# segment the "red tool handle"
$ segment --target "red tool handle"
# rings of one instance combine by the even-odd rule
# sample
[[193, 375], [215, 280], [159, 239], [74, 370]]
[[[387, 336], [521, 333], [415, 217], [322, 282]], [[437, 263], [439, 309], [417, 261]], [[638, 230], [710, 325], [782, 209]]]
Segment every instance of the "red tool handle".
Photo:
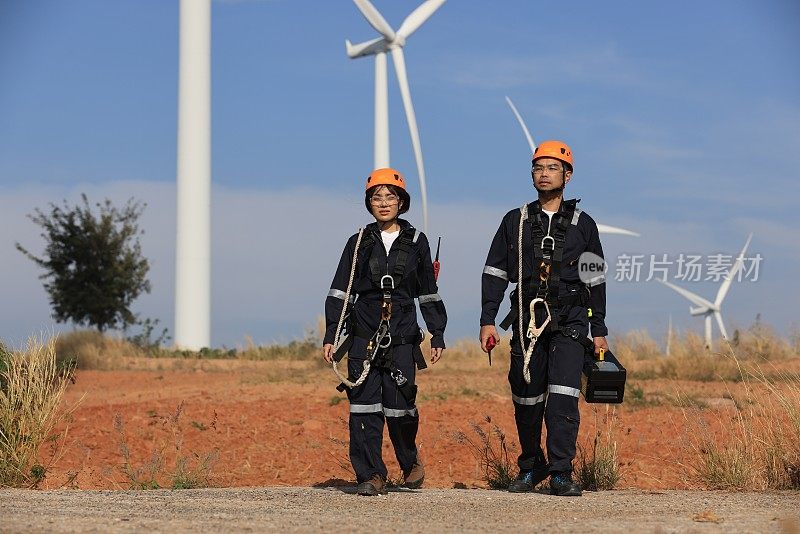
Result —
[[437, 260], [433, 262], [434, 277], [436, 282], [437, 281], [438, 283], [438, 277], [440, 269], [440, 262]]
[[492, 336], [487, 339], [486, 344], [487, 350], [490, 351], [495, 347], [497, 343], [495, 338], [493, 337], [495, 336]]

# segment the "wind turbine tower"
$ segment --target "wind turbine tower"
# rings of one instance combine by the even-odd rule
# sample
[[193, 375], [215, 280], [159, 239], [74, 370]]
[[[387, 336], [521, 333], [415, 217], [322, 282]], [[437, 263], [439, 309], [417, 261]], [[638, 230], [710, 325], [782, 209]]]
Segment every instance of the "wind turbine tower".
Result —
[[175, 300], [175, 345], [179, 348], [197, 350], [210, 345], [210, 157], [211, 145], [210, 122], [210, 36], [211, 14], [210, 0], [180, 0], [179, 88], [178, 119], [176, 279]]

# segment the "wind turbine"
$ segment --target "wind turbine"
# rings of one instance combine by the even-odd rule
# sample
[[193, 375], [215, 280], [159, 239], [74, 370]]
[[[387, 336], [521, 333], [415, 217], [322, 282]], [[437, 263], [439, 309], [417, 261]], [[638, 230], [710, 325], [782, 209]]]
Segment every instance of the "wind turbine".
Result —
[[354, 45], [346, 39], [346, 52], [351, 59], [371, 55], [375, 55], [375, 107], [374, 162], [375, 168], [389, 167], [388, 103], [386, 53], [391, 53], [407, 120], [420, 183], [424, 231], [428, 232], [427, 194], [423, 161], [418, 129], [407, 77], [403, 48], [408, 37], [413, 34], [446, 0], [427, 0], [413, 11], [403, 22], [396, 33], [369, 0], [354, 0], [355, 4], [369, 23], [382, 37]]
[[210, 154], [211, 147], [210, 126], [210, 36], [211, 14], [210, 0], [180, 0], [179, 86], [178, 121], [177, 178], [176, 286], [175, 291], [175, 345], [180, 348], [196, 350], [210, 345]]
[[[529, 145], [532, 155], [536, 149], [536, 145], [522, 117], [513, 103], [507, 95], [505, 98], [521, 127]], [[599, 233], [612, 234], [626, 235], [638, 237], [641, 235], [638, 233], [624, 229], [598, 223], [597, 226]]]
[[664, 280], [659, 279], [658, 281], [672, 289], [687, 299], [697, 307], [690, 307], [690, 314], [693, 316], [704, 316], [705, 324], [705, 344], [707, 349], [711, 349], [712, 339], [712, 315], [716, 320], [722, 338], [726, 340], [728, 339], [727, 333], [722, 319], [721, 310], [721, 305], [729, 289], [734, 277], [743, 266], [744, 262], [744, 256], [752, 238], [752, 232], [748, 237], [746, 242], [741, 252], [738, 256], [734, 264], [725, 276], [713, 303], [685, 289]]

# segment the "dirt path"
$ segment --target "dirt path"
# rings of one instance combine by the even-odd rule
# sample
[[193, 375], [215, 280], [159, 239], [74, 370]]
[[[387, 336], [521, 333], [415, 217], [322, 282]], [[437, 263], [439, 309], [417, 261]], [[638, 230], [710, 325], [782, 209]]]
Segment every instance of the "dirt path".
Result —
[[582, 498], [559, 498], [544, 494], [515, 494], [486, 490], [449, 490], [393, 491], [389, 495], [374, 498], [358, 497], [351, 493], [354, 488], [277, 488], [129, 491], [40, 491], [0, 490], [0, 529], [4, 532], [94, 532], [171, 531], [376, 531], [409, 532], [474, 531], [626, 532], [800, 532], [800, 492], [748, 493], [631, 490], [593, 493], [588, 491]]

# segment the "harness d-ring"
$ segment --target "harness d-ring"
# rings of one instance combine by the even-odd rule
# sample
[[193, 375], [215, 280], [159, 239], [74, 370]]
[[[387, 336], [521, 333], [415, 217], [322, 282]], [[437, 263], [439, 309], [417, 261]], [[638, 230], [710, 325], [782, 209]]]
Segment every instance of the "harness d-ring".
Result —
[[[541, 244], [540, 244], [543, 251], [545, 250], [549, 250], [551, 251], [555, 249], [555, 241], [553, 236], [547, 235], [542, 238]], [[548, 239], [551, 243], [551, 247], [549, 249], [545, 249], [545, 243]]]

